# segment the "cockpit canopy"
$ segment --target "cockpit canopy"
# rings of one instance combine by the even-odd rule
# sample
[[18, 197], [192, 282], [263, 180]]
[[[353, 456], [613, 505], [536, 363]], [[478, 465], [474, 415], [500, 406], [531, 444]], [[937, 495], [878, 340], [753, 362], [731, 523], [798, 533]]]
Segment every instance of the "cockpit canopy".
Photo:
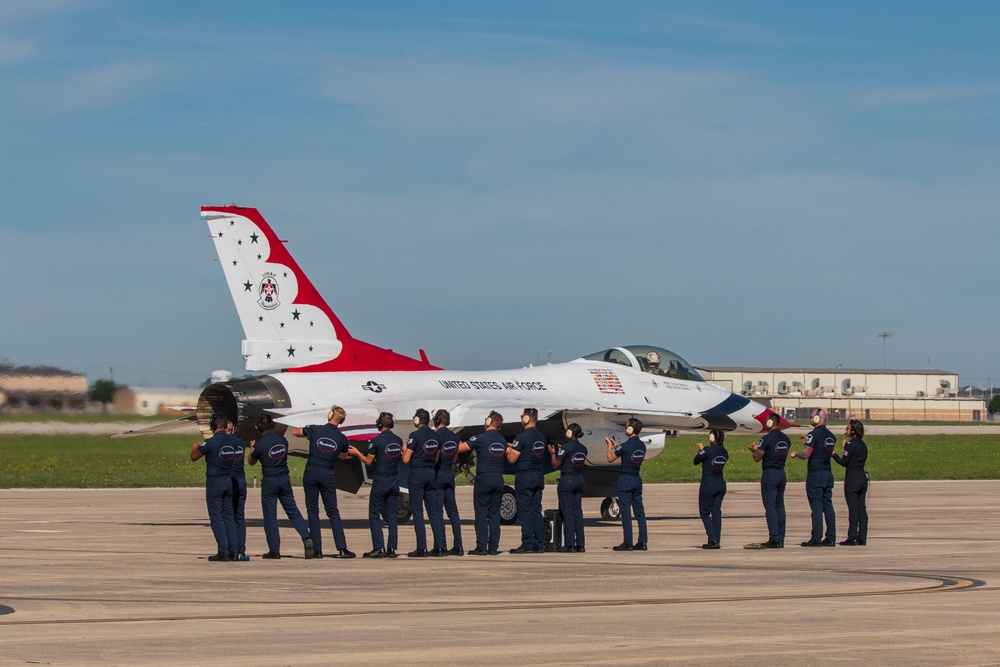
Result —
[[585, 360], [619, 364], [656, 375], [686, 380], [705, 382], [704, 378], [681, 357], [670, 351], [659, 347], [639, 345], [607, 349], [584, 357]]

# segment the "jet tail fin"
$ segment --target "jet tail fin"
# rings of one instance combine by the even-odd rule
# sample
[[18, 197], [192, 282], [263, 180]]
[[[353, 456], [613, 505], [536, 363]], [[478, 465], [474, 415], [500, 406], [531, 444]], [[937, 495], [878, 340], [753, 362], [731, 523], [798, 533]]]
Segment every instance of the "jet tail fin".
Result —
[[257, 209], [232, 206], [202, 206], [201, 215], [206, 220], [245, 333], [241, 351], [249, 371], [289, 370], [294, 371], [437, 370], [422, 353], [418, 360], [354, 339], [319, 293]]

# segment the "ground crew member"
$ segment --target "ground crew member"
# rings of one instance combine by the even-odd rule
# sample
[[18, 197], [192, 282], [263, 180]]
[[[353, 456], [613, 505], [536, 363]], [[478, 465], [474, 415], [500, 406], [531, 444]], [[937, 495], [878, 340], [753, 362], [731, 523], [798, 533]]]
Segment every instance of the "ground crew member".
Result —
[[214, 434], [202, 443], [195, 442], [191, 444], [190, 460], [195, 461], [203, 457], [206, 459], [206, 502], [211, 528], [217, 544], [217, 553], [208, 557], [208, 561], [221, 562], [233, 560], [238, 550], [238, 539], [234, 516], [233, 489], [231, 474], [232, 461], [237, 447], [243, 447], [243, 442], [227, 433], [228, 419], [224, 413], [216, 413], [211, 417], [210, 426]]
[[475, 455], [476, 473], [474, 480], [474, 503], [476, 547], [469, 555], [499, 555], [500, 526], [500, 508], [504, 485], [503, 474], [505, 455], [510, 446], [502, 435], [498, 432], [503, 423], [503, 416], [492, 410], [484, 421], [486, 431], [459, 443], [459, 453], [473, 451]]
[[525, 408], [521, 416], [521, 421], [525, 430], [516, 436], [507, 454], [508, 462], [516, 464], [515, 489], [517, 501], [517, 510], [521, 525], [521, 544], [516, 548], [510, 550], [511, 554], [545, 553], [545, 528], [542, 513], [542, 496], [545, 484], [543, 468], [548, 441], [537, 427], [537, 408]]
[[[363, 454], [353, 445], [349, 446], [348, 453], [360, 459], [366, 466], [374, 466], [373, 481], [369, 497], [369, 523], [372, 539], [372, 550], [363, 554], [363, 558], [395, 558], [398, 540], [398, 521], [397, 514], [399, 498], [398, 466], [402, 456], [403, 441], [391, 431], [395, 424], [393, 414], [382, 411], [375, 422], [380, 433], [370, 442], [367, 454]], [[388, 543], [384, 542], [381, 524], [382, 509], [388, 524]]]
[[[426, 409], [417, 409], [413, 417], [413, 423], [418, 429], [410, 434], [402, 453], [402, 461], [409, 465], [408, 487], [416, 539], [416, 549], [408, 553], [407, 557], [446, 556], [447, 552], [444, 534], [443, 516], [435, 481], [435, 467], [439, 457], [440, 446], [436, 432], [429, 427], [430, 415]], [[425, 506], [431, 527], [434, 546], [432, 551], [428, 551], [424, 516]]]
[[309, 533], [308, 525], [297, 506], [291, 484], [287, 460], [289, 443], [285, 437], [274, 432], [274, 420], [268, 415], [262, 415], [257, 419], [256, 427], [261, 437], [252, 443], [248, 463], [252, 466], [260, 462], [262, 470], [261, 501], [264, 530], [269, 551], [261, 556], [265, 559], [280, 559], [280, 536], [277, 515], [277, 505], [279, 500], [285, 513], [302, 540], [306, 559], [311, 559], [314, 555], [314, 545]]
[[784, 502], [784, 493], [787, 481], [784, 467], [788, 453], [791, 447], [790, 440], [780, 429], [780, 417], [772, 412], [765, 421], [767, 432], [758, 443], [752, 443], [748, 448], [752, 453], [754, 461], [762, 463], [761, 494], [769, 536], [768, 542], [747, 546], [751, 548], [783, 548], [785, 535], [786, 517]]
[[[814, 409], [811, 415], [812, 432], [800, 437], [805, 444], [804, 450], [790, 453], [791, 458], [807, 459], [807, 472], [805, 488], [811, 512], [812, 526], [810, 540], [801, 543], [802, 547], [836, 546], [835, 512], [832, 501], [832, 495], [834, 480], [830, 465], [831, 457], [836, 445], [836, 438], [826, 426], [827, 411], [822, 409]], [[823, 531], [824, 517], [826, 522], [825, 536]]]
[[293, 436], [309, 438], [310, 448], [303, 476], [303, 484], [310, 536], [314, 544], [314, 558], [323, 558], [319, 502], [321, 497], [329, 521], [338, 553], [331, 556], [335, 558], [354, 558], [355, 554], [348, 549], [338, 506], [334, 466], [337, 458], [347, 458], [348, 440], [338, 427], [346, 417], [346, 412], [340, 405], [333, 405], [328, 413], [328, 423], [320, 425], [313, 425], [294, 429]]
[[866, 498], [869, 481], [865, 468], [868, 452], [867, 446], [863, 439], [864, 427], [861, 421], [852, 419], [845, 432], [851, 440], [843, 440], [843, 455], [833, 453], [832, 457], [839, 464], [845, 467], [844, 493], [849, 513], [849, 526], [846, 540], [839, 543], [844, 546], [865, 546], [867, 541], [868, 519], [866, 507]]
[[453, 538], [453, 547], [446, 553], [451, 556], [464, 556], [464, 550], [461, 529], [461, 522], [455, 494], [455, 476], [454, 467], [455, 457], [458, 452], [458, 436], [450, 430], [450, 414], [447, 410], [441, 409], [434, 414], [433, 423], [437, 430], [437, 438], [440, 444], [440, 455], [435, 468], [435, 484], [443, 510], [446, 514], [452, 530]]
[[707, 536], [707, 543], [702, 545], [702, 549], [721, 549], [722, 503], [727, 491], [727, 486], [723, 473], [729, 454], [724, 446], [725, 432], [720, 429], [712, 429], [709, 433], [709, 445], [707, 449], [701, 442], [697, 443], [698, 451], [693, 460], [693, 465], [702, 465], [702, 472], [699, 493], [699, 511]]
[[[237, 530], [237, 537], [238, 547], [235, 560], [245, 562], [250, 560], [246, 553], [246, 537], [245, 508], [247, 489], [244, 465], [245, 449], [244, 443], [240, 439], [240, 444], [235, 450], [231, 468], [231, 475], [233, 486], [233, 496], [234, 518]], [[234, 433], [235, 427], [232, 421], [228, 421], [226, 433], [230, 435]]]
[[[647, 529], [642, 494], [643, 486], [639, 472], [646, 453], [646, 445], [638, 437], [642, 429], [642, 422], [636, 418], [628, 418], [625, 434], [629, 437], [623, 444], [617, 444], [611, 437], [606, 438], [607, 450], [607, 461], [612, 464], [617, 458], [621, 458], [621, 471], [618, 484], [618, 498], [623, 528], [623, 543], [612, 548], [617, 551], [647, 550]], [[632, 543], [632, 534], [631, 518], [634, 511], [638, 527], [638, 542]]]
[[564, 532], [564, 545], [557, 545], [556, 552], [585, 552], [585, 544], [582, 505], [582, 498], [584, 490], [584, 481], [582, 470], [586, 462], [587, 448], [578, 441], [583, 435], [583, 429], [576, 423], [570, 423], [564, 435], [569, 440], [557, 449], [553, 445], [549, 445], [553, 468], [561, 470], [557, 488], [559, 510], [562, 517]]

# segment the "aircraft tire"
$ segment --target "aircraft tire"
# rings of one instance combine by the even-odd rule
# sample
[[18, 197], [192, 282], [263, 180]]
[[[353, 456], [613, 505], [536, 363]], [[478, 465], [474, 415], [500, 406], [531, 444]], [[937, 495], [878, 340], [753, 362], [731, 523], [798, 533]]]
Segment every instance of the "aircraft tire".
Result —
[[619, 520], [621, 516], [621, 512], [617, 498], [608, 497], [603, 500], [601, 506], [601, 517], [605, 520]]
[[412, 511], [409, 494], [400, 492], [400, 495], [396, 514], [397, 518], [397, 524], [403, 524], [408, 522], [412, 516]]
[[502, 492], [500, 514], [501, 525], [511, 525], [518, 522], [517, 509], [517, 501], [515, 491], [513, 487], [505, 485]]

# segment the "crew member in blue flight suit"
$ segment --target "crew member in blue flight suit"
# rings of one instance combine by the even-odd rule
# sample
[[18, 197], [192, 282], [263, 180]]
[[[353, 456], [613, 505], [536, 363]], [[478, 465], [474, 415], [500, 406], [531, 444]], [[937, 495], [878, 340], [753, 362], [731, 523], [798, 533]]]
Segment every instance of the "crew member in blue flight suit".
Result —
[[516, 464], [515, 487], [518, 515], [521, 525], [521, 545], [509, 551], [513, 554], [538, 553], [545, 553], [545, 528], [542, 513], [542, 496], [545, 484], [543, 467], [548, 441], [537, 427], [538, 409], [528, 407], [524, 409], [520, 419], [525, 430], [516, 436], [507, 454], [508, 462]]
[[[395, 558], [398, 541], [398, 522], [397, 515], [399, 496], [398, 466], [402, 456], [403, 448], [403, 441], [391, 431], [395, 424], [393, 414], [382, 411], [375, 422], [380, 433], [370, 442], [367, 454], [363, 454], [353, 445], [349, 446], [348, 453], [358, 458], [367, 466], [374, 466], [373, 481], [369, 497], [369, 523], [372, 539], [372, 550], [363, 554], [363, 558]], [[388, 544], [384, 540], [381, 524], [382, 510], [388, 524]]]
[[867, 542], [868, 518], [866, 507], [866, 497], [870, 478], [864, 469], [868, 454], [867, 444], [863, 441], [864, 427], [861, 421], [852, 419], [846, 429], [846, 433], [851, 440], [843, 440], [843, 455], [832, 454], [833, 459], [840, 465], [845, 467], [844, 491], [849, 513], [849, 526], [846, 540], [839, 543], [844, 546], [865, 546]]
[[450, 556], [464, 556], [464, 551], [461, 528], [461, 521], [455, 495], [455, 475], [454, 468], [455, 458], [458, 452], [458, 436], [450, 430], [450, 414], [447, 410], [441, 409], [434, 414], [433, 423], [437, 430], [437, 438], [440, 444], [440, 455], [435, 468], [435, 484], [443, 511], [447, 516], [453, 535], [453, 547], [446, 553]]
[[[816, 409], [812, 411], [810, 420], [813, 428], [808, 434], [800, 437], [805, 444], [803, 451], [790, 453], [791, 458], [807, 459], [807, 474], [805, 484], [806, 493], [811, 512], [812, 525], [810, 539], [800, 545], [804, 547], [836, 546], [835, 513], [832, 500], [834, 481], [830, 463], [836, 444], [836, 437], [826, 426], [827, 411], [822, 409]], [[826, 523], [825, 536], [823, 530], [824, 518]]]
[[302, 540], [306, 559], [311, 559], [314, 555], [314, 545], [310, 535], [308, 525], [297, 506], [291, 484], [287, 460], [289, 444], [286, 438], [274, 432], [274, 420], [268, 415], [262, 415], [257, 419], [256, 427], [261, 437], [252, 443], [248, 463], [252, 466], [260, 462], [262, 470], [261, 501], [264, 530], [269, 552], [262, 555], [262, 559], [280, 559], [280, 536], [277, 515], [277, 505], [279, 500], [285, 513]]
[[[235, 451], [231, 468], [231, 474], [233, 486], [233, 497], [234, 519], [236, 525], [238, 548], [234, 560], [245, 562], [250, 560], [246, 553], [246, 534], [245, 509], [247, 489], [244, 465], [245, 447], [241, 440], [240, 445]], [[233, 435], [235, 428], [234, 424], [229, 420], [226, 431], [228, 435]]]
[[765, 427], [768, 431], [758, 443], [752, 443], [748, 448], [752, 453], [755, 462], [760, 462], [762, 466], [761, 493], [769, 535], [768, 541], [762, 543], [746, 546], [750, 548], [783, 548], [785, 535], [786, 517], [784, 502], [784, 494], [786, 483], [785, 462], [791, 446], [790, 439], [779, 429], [781, 417], [772, 412], [765, 421]]
[[206, 502], [211, 528], [217, 544], [217, 553], [208, 557], [208, 561], [221, 562], [233, 560], [231, 554], [235, 555], [238, 549], [238, 540], [233, 507], [233, 484], [231, 474], [232, 461], [237, 448], [243, 448], [243, 442], [227, 433], [228, 419], [224, 413], [216, 413], [211, 417], [210, 426], [214, 434], [205, 441], [191, 443], [190, 461], [196, 461], [202, 457], [206, 458]]
[[328, 413], [328, 423], [297, 428], [292, 433], [297, 437], [308, 437], [310, 445], [309, 452], [303, 476], [303, 484], [310, 536], [314, 544], [314, 558], [323, 558], [319, 501], [321, 497], [333, 534], [338, 554], [333, 554], [332, 558], [354, 558], [355, 554], [348, 549], [337, 502], [337, 493], [334, 466], [338, 458], [346, 459], [349, 444], [346, 436], [340, 431], [339, 426], [347, 416], [345, 410], [338, 405], [333, 405]]
[[473, 451], [475, 455], [476, 474], [474, 480], [474, 503], [476, 546], [468, 555], [499, 555], [500, 526], [500, 508], [504, 485], [503, 472], [506, 453], [510, 446], [502, 435], [498, 432], [503, 423], [503, 416], [492, 410], [484, 421], [486, 431], [459, 443], [459, 453]]
[[587, 449], [578, 439], [584, 435], [582, 428], [576, 423], [570, 423], [565, 433], [567, 441], [557, 449], [552, 445], [549, 446], [553, 468], [561, 470], [557, 491], [560, 513], [562, 517], [564, 532], [564, 545], [555, 547], [557, 552], [585, 552], [582, 500], [584, 488], [583, 468], [586, 462]]
[[[612, 548], [616, 551], [629, 551], [638, 550], [645, 551], [647, 547], [647, 528], [642, 495], [643, 487], [642, 480], [639, 473], [646, 454], [646, 445], [638, 437], [642, 429], [642, 422], [636, 418], [628, 418], [625, 434], [629, 437], [624, 443], [618, 444], [610, 437], [606, 438], [607, 450], [607, 461], [612, 464], [616, 459], [621, 458], [621, 469], [618, 486], [618, 498], [623, 528], [623, 543]], [[638, 528], [638, 542], [633, 544], [631, 518], [634, 512]]]
[[[409, 557], [447, 556], [447, 551], [444, 534], [443, 514], [435, 482], [435, 467], [439, 457], [440, 447], [436, 432], [429, 427], [430, 415], [426, 409], [417, 409], [413, 417], [413, 424], [418, 429], [410, 434], [403, 450], [402, 462], [409, 465], [408, 488], [416, 540], [416, 549], [406, 554]], [[434, 549], [428, 552], [425, 522], [425, 506], [431, 527]]]
[[701, 442], [697, 443], [698, 451], [693, 460], [693, 465], [701, 465], [702, 471], [699, 493], [699, 511], [707, 536], [707, 543], [702, 545], [702, 549], [721, 549], [722, 504], [728, 488], [724, 476], [724, 468], [730, 455], [724, 446], [725, 432], [720, 429], [711, 429], [708, 436], [709, 446], [705, 447]]

